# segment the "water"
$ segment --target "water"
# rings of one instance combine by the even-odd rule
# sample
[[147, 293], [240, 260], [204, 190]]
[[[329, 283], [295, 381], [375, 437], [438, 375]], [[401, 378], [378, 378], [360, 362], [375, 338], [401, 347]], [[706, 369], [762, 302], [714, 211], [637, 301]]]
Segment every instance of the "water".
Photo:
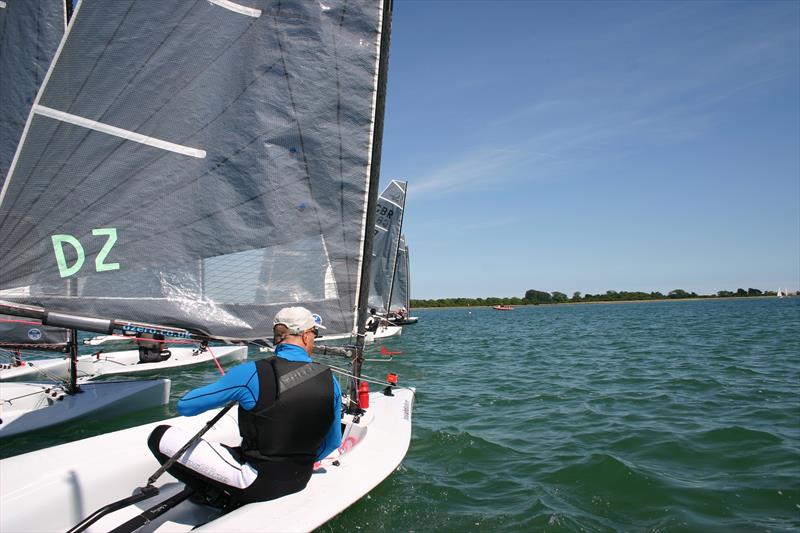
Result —
[[[385, 342], [388, 349], [404, 352], [389, 363], [366, 363], [365, 374], [381, 377], [395, 371], [402, 383], [418, 387], [411, 447], [400, 469], [363, 499], [320, 529], [326, 532], [379, 531], [800, 531], [800, 298], [775, 298], [527, 307], [508, 312], [468, 308], [415, 311], [421, 322], [406, 327], [402, 337]], [[7, 440], [0, 445], [0, 457], [172, 415], [175, 400], [188, 389], [213, 378], [213, 367], [174, 375], [171, 405], [113, 422], [99, 421]]]

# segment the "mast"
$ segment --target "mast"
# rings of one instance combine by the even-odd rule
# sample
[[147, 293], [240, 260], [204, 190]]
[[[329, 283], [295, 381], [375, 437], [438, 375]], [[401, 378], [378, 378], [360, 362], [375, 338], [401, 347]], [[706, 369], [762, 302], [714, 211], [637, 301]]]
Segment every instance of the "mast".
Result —
[[363, 254], [360, 279], [360, 289], [358, 301], [356, 349], [351, 362], [354, 378], [349, 389], [350, 401], [349, 406], [353, 405], [352, 401], [357, 395], [363, 359], [363, 350], [365, 342], [367, 311], [371, 270], [372, 249], [380, 173], [380, 166], [387, 81], [392, 4], [392, 0], [383, 0], [383, 4], [379, 60], [374, 129], [369, 182], [369, 192], [366, 216], [366, 224]]
[[71, 395], [82, 392], [77, 384], [77, 375], [78, 337], [77, 329], [71, 328], [68, 331], [68, 344], [70, 363], [69, 381], [66, 392]]

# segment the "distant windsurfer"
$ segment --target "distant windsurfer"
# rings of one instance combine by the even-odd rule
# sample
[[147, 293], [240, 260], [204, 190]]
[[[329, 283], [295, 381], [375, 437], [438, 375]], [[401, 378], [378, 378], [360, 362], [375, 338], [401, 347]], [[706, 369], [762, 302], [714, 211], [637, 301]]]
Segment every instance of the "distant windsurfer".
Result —
[[[312, 362], [310, 355], [322, 324], [320, 317], [301, 307], [289, 307], [278, 312], [274, 320], [275, 356], [235, 367], [215, 383], [189, 391], [178, 401], [177, 408], [181, 415], [192, 416], [233, 401], [239, 404], [239, 431], [243, 438], [241, 446], [233, 447], [202, 440], [182, 456], [168, 471], [176, 478], [195, 490], [194, 501], [229, 510], [249, 502], [270, 500], [302, 490], [310, 479], [314, 463], [341, 446], [341, 391], [329, 368]], [[152, 432], [148, 441], [150, 449], [162, 465], [193, 436], [177, 427], [161, 425]]]

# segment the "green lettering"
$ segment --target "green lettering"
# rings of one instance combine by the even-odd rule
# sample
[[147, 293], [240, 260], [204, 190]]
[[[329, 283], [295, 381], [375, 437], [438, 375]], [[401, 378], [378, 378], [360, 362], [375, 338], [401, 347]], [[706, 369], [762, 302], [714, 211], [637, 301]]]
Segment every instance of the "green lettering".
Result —
[[92, 234], [96, 236], [103, 235], [107, 235], [107, 241], [103, 246], [95, 260], [96, 271], [99, 272], [114, 270], [118, 270], [120, 267], [119, 263], [106, 263], [104, 262], [117, 240], [117, 232], [116, 228], [104, 228], [100, 229], [93, 229]]
[[[83, 264], [85, 259], [84, 251], [79, 241], [71, 235], [67, 234], [58, 234], [51, 236], [60, 276], [64, 278], [72, 275], [79, 271]], [[76, 262], [70, 267], [68, 267], [63, 248], [63, 244], [68, 244], [75, 249], [77, 256]]]

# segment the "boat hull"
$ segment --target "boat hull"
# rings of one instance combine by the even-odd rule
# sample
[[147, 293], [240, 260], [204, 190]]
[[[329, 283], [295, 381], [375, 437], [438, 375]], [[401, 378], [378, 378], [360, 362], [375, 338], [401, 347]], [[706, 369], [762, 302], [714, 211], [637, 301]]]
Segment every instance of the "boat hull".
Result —
[[418, 322], [419, 318], [417, 317], [407, 317], [401, 318], [390, 319], [391, 323], [398, 326], [405, 325], [414, 324]]
[[63, 386], [33, 383], [0, 383], [0, 397], [4, 401], [0, 420], [0, 438], [10, 436], [92, 416], [116, 416], [130, 412], [168, 403], [171, 382], [167, 379], [152, 380], [84, 383], [79, 384], [81, 392], [73, 395], [66, 394]]
[[[139, 364], [139, 350], [112, 351], [80, 356], [77, 364], [78, 378], [92, 378], [101, 376], [141, 374], [146, 373], [157, 374], [193, 365], [204, 364], [213, 364], [214, 356], [221, 363], [247, 359], [247, 346], [212, 346], [206, 351], [198, 353], [192, 347], [169, 347], [172, 356], [165, 361]], [[67, 381], [69, 374], [69, 358], [63, 357], [56, 359], [41, 359], [28, 361], [22, 366], [0, 369], [0, 381]]]
[[189, 366], [201, 364], [214, 364], [214, 357], [221, 363], [247, 359], [247, 346], [212, 346], [206, 351], [197, 353], [195, 349], [187, 347], [183, 348], [168, 348], [172, 355], [168, 360], [152, 363], [139, 363], [139, 350], [131, 350], [115, 352], [102, 352], [88, 356], [80, 357], [78, 363], [78, 374], [93, 377], [126, 374], [126, 375], [142, 373], [159, 373]]
[[[342, 447], [317, 465], [305, 490], [272, 501], [249, 504], [221, 517], [215, 517], [209, 508], [186, 501], [147, 525], [143, 531], [265, 532], [310, 531], [329, 520], [362, 497], [395, 470], [407, 452], [411, 435], [411, 415], [415, 393], [410, 389], [395, 389], [392, 397], [378, 392], [370, 394], [370, 409], [356, 422], [348, 416]], [[147, 436], [160, 422], [179, 426], [192, 433], [196, 433], [215, 412], [208, 412], [196, 417], [181, 417], [131, 428], [13, 457], [0, 461], [0, 509], [0, 531], [65, 531], [102, 506], [131, 495], [159, 466], [146, 446]], [[90, 527], [87, 531], [108, 531], [181, 489], [182, 485], [165, 473], [156, 484], [163, 490], [161, 494], [106, 516]], [[240, 442], [236, 417], [236, 410], [232, 410], [207, 432], [205, 438], [234, 446]]]

